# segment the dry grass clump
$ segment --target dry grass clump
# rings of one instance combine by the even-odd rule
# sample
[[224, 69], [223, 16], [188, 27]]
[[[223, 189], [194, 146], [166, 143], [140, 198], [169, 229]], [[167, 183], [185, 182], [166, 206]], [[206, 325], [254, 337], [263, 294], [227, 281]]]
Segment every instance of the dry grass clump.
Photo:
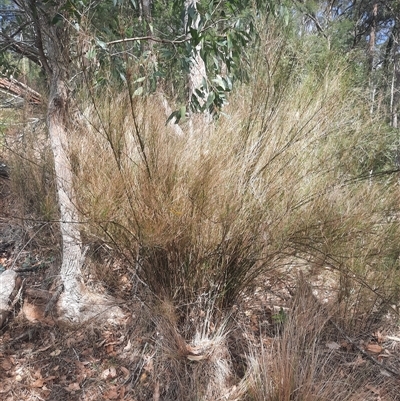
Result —
[[228, 327], [226, 318], [222, 323], [213, 325], [213, 309], [203, 309], [199, 308], [186, 319], [183, 324], [173, 304], [164, 301], [159, 303], [157, 307], [152, 310], [152, 320], [155, 326], [154, 376], [153, 380], [163, 400], [208, 400], [225, 399], [229, 394], [233, 374], [227, 342]]
[[[166, 124], [157, 96], [130, 97], [128, 89], [115, 95], [112, 89], [104, 90], [102, 97], [82, 110], [84, 124], [71, 135], [72, 152], [71, 159], [75, 174], [78, 204], [83, 220], [90, 223], [84, 227], [86, 238], [105, 244], [118, 251], [164, 306], [153, 308], [157, 337], [154, 357], [155, 393], [164, 399], [217, 399], [228, 394], [233, 374], [224, 325], [216, 325], [221, 310], [231, 306], [258, 277], [267, 279], [279, 271], [282, 279], [309, 264], [317, 267], [317, 273], [327, 268], [336, 276], [337, 306], [333, 313], [342, 327], [355, 330], [368, 325], [374, 312], [381, 316], [389, 302], [397, 302], [398, 287], [396, 245], [398, 225], [392, 218], [398, 208], [395, 202], [397, 190], [390, 178], [364, 179], [364, 154], [370, 145], [364, 134], [373, 130], [374, 124], [361, 97], [348, 86], [348, 68], [337, 60], [314, 73], [300, 57], [293, 57], [280, 38], [273, 38], [258, 55], [251, 84], [238, 89], [216, 125], [200, 127], [196, 135], [178, 136]], [[294, 303], [294, 310], [274, 348], [251, 360], [245, 398], [259, 400], [322, 400], [337, 395], [337, 400], [356, 399], [354, 382], [344, 386], [341, 374], [330, 361], [331, 355], [320, 350], [320, 335], [327, 322], [326, 315], [314, 307], [308, 295], [300, 291]]]
[[260, 350], [254, 349], [254, 354], [249, 356], [249, 367], [247, 375], [243, 382], [246, 392], [244, 399], [248, 401], [317, 401], [332, 400], [343, 401], [347, 400], [358, 401], [367, 399], [363, 386], [367, 383], [367, 371], [363, 375], [356, 371], [352, 372], [334, 358], [334, 353], [324, 345], [324, 336], [333, 330], [329, 326], [329, 316], [316, 300], [309, 285], [302, 278], [298, 284], [292, 306], [283, 323], [281, 335], [276, 337], [271, 345], [266, 345], [261, 341]]
[[[38, 109], [32, 110], [27, 106], [25, 109], [6, 113], [3, 110], [0, 114], [3, 135], [0, 139], [0, 150], [8, 167], [10, 177], [7, 182], [7, 186], [10, 197], [13, 201], [0, 212], [4, 221], [22, 230], [24, 236], [17, 241], [21, 247], [16, 251], [18, 255], [13, 262], [16, 266], [26, 257], [25, 252], [31, 249], [54, 256], [54, 244], [60, 239], [54, 222], [58, 220], [58, 208], [56, 196], [52, 154], [47, 138], [46, 127], [43, 116]], [[30, 114], [35, 116], [29, 118]]]
[[10, 167], [12, 189], [20, 203], [22, 215], [30, 216], [45, 221], [57, 220], [58, 216], [58, 210], [55, 192], [54, 176], [52, 156], [49, 144], [47, 140], [46, 129], [45, 123], [38, 118], [28, 120], [19, 121], [14, 127], [12, 123], [8, 129], [6, 136], [5, 145], [8, 155], [7, 159]]
[[75, 171], [79, 205], [84, 220], [92, 223], [86, 233], [110, 244], [124, 255], [147, 285], [158, 295], [179, 303], [191, 303], [202, 293], [218, 298], [218, 306], [230, 306], [240, 292], [261, 274], [268, 274], [284, 264], [292, 266], [305, 259], [339, 271], [342, 279], [357, 277], [344, 292], [345, 297], [353, 293], [365, 281], [387, 277], [388, 273], [379, 261], [395, 254], [394, 243], [398, 227], [384, 219], [393, 212], [395, 191], [389, 181], [354, 180], [355, 174], [362, 174], [361, 153], [369, 148], [363, 135], [374, 127], [365, 105], [348, 85], [348, 71], [339, 61], [331, 62], [322, 72], [307, 71], [307, 63], [299, 57], [289, 57], [293, 49], [285, 50], [283, 39], [270, 39], [258, 54], [251, 85], [242, 87], [231, 98], [231, 103], [215, 126], [205, 126], [200, 134], [178, 138], [166, 125], [160, 102], [153, 96], [131, 98], [127, 90], [116, 96], [111, 89], [83, 111], [85, 125], [72, 139], [75, 150], [71, 158]]

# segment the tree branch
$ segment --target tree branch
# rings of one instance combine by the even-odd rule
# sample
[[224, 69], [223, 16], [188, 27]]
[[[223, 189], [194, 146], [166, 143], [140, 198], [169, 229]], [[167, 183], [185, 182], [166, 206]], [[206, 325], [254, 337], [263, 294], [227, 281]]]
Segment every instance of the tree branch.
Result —
[[49, 65], [48, 59], [44, 53], [43, 43], [42, 38], [42, 31], [36, 7], [36, 2], [29, 2], [30, 12], [30, 16], [33, 22], [35, 32], [36, 36], [35, 44], [38, 50], [39, 57], [41, 61], [42, 66], [46, 73], [49, 78], [52, 74], [52, 70]]
[[111, 45], [136, 41], [143, 41], [143, 40], [156, 42], [160, 43], [177, 44], [181, 44], [190, 41], [190, 38], [185, 38], [181, 40], [171, 40], [158, 38], [151, 36], [143, 36], [141, 37], [125, 38], [112, 41], [108, 42], [106, 42], [106, 45]]
[[[188, 42], [191, 40], [190, 36], [185, 35], [183, 39], [177, 39], [171, 40], [167, 39], [163, 39], [152, 36], [146, 36], [120, 39], [104, 43], [107, 45], [110, 45], [129, 42], [146, 40], [147, 41], [151, 41], [159, 43], [176, 44], [180, 44]], [[220, 22], [227, 21], [225, 17], [214, 22], [200, 30], [199, 34], [206, 32], [214, 26], [219, 24]]]
[[16, 53], [26, 57], [33, 62], [38, 65], [42, 67], [41, 61], [38, 53], [35, 49], [23, 42], [18, 42], [14, 39], [10, 37], [3, 32], [0, 31], [0, 35], [3, 39], [3, 45], [1, 50], [5, 50], [5, 48], [9, 48]]
[[326, 39], [327, 37], [327, 36], [319, 22], [314, 14], [310, 13], [306, 13], [305, 15], [311, 19], [314, 23], [319, 33], [320, 32]]

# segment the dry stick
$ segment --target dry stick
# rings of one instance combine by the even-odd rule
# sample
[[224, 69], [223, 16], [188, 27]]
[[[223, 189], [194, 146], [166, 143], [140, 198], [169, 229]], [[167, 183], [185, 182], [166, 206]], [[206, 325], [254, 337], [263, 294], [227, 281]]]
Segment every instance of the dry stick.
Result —
[[28, 101], [36, 104], [40, 104], [42, 100], [41, 95], [37, 92], [31, 88], [21, 82], [20, 82], [13, 78], [0, 78], [0, 88], [4, 89], [5, 91], [22, 98], [27, 98]]
[[[151, 41], [159, 43], [171, 44], [175, 45], [176, 44], [180, 44], [188, 42], [192, 39], [186, 35], [181, 39], [176, 39], [174, 40], [158, 38], [153, 36], [142, 36], [138, 37], [124, 38], [112, 41], [106, 42], [105, 45], [111, 45], [139, 41]], [[228, 20], [226, 19], [221, 19], [208, 26], [199, 31], [200, 35], [204, 33], [208, 30], [219, 23]]]
[[14, 309], [15, 305], [20, 301], [22, 301], [22, 295], [25, 285], [25, 280], [26, 279], [22, 280], [17, 276], [17, 280], [21, 280], [20, 283], [20, 285], [18, 291], [14, 297], [12, 296], [13, 301], [12, 302], [9, 307], [10, 309], [10, 311]]
[[385, 371], [386, 371], [394, 376], [398, 379], [400, 379], [400, 373], [385, 366], [380, 362], [370, 355], [363, 349], [359, 346], [345, 333], [343, 329], [342, 329], [334, 322], [332, 318], [329, 318], [329, 322], [332, 323], [335, 328], [343, 335], [346, 340], [347, 341], [353, 346], [365, 357], [370, 361]]
[[400, 342], [400, 337], [392, 336], [385, 336], [385, 340], [392, 340], [390, 341]]

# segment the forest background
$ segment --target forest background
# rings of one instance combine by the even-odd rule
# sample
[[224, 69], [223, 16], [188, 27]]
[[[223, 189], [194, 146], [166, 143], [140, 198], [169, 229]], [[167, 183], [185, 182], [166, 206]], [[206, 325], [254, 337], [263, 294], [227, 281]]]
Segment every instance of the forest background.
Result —
[[[4, 374], [13, 379], [3, 393], [16, 399], [29, 399], [28, 388], [44, 399], [221, 400], [337, 400], [399, 399], [400, 359], [395, 347], [399, 339], [399, 185], [400, 157], [398, 115], [400, 95], [399, 46], [400, 1], [228, 1], [178, 0], [50, 1], [0, 1], [0, 119], [1, 193], [1, 261], [3, 270], [18, 272], [24, 282], [13, 306], [14, 315], [3, 328], [1, 355]], [[39, 349], [48, 348], [47, 364], [26, 357], [19, 343], [25, 338]], [[74, 374], [60, 374], [72, 360], [76, 361]], [[37, 312], [34, 318], [27, 313], [27, 304]]]

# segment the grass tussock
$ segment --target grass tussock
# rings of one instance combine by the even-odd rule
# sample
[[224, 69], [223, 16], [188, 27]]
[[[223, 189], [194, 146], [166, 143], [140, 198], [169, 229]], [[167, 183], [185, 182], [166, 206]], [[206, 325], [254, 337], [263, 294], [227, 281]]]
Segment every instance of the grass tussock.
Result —
[[7, 161], [10, 166], [10, 170], [12, 189], [20, 203], [19, 207], [22, 213], [33, 218], [38, 218], [45, 222], [57, 220], [58, 216], [58, 209], [56, 200], [54, 178], [53, 164], [51, 150], [46, 135], [44, 122], [37, 118], [30, 121], [22, 121], [17, 124], [17, 129], [11, 125], [7, 132], [5, 147], [8, 154]]
[[349, 400], [356, 401], [366, 400], [367, 394], [364, 390], [368, 379], [368, 373], [361, 374], [356, 371], [352, 371], [336, 361], [334, 354], [324, 343], [324, 335], [333, 329], [329, 325], [329, 316], [316, 300], [312, 293], [311, 287], [301, 278], [298, 283], [297, 290], [291, 309], [282, 325], [282, 333], [273, 340], [272, 346], [266, 346], [262, 340], [260, 345], [261, 351], [249, 356], [249, 365], [248, 374], [243, 382], [246, 389], [244, 400], [249, 401], [322, 401], [326, 400], [341, 401]]
[[[169, 400], [205, 400], [226, 399], [231, 390], [230, 386], [233, 374], [230, 354], [227, 346], [228, 320], [214, 326], [213, 309], [198, 309], [195, 313], [193, 308], [191, 315], [184, 320], [184, 324], [178, 322], [181, 318], [172, 303], [163, 301], [152, 311], [152, 319], [154, 323], [156, 332], [154, 358], [154, 382], [159, 388], [162, 399]], [[199, 304], [203, 303], [199, 299]]]
[[[387, 283], [378, 295], [380, 300], [397, 296], [398, 280], [393, 273], [398, 262], [396, 239], [399, 225], [387, 221], [394, 212], [397, 189], [388, 178], [366, 179], [363, 155], [368, 149], [367, 135], [375, 126], [360, 96], [348, 86], [349, 72], [341, 61], [332, 62], [323, 70], [307, 71], [307, 62], [298, 58], [288, 59], [281, 39], [273, 39], [258, 53], [253, 83], [241, 88], [231, 97], [230, 104], [213, 127], [205, 126], [199, 135], [179, 137], [167, 126], [157, 97], [130, 97], [129, 91], [122, 91], [117, 97], [111, 89], [82, 112], [86, 124], [74, 133], [72, 162], [74, 169], [80, 209], [84, 220], [91, 222], [87, 234], [108, 243], [122, 253], [154, 293], [178, 303], [191, 303], [204, 291], [212, 298], [218, 297], [218, 307], [231, 306], [240, 292], [260, 275], [274, 274], [277, 267], [303, 265], [305, 260], [334, 270], [345, 285], [340, 290], [339, 301], [346, 301], [366, 283], [374, 281]], [[368, 308], [375, 302], [372, 294]], [[389, 274], [393, 281], [385, 282]]]

